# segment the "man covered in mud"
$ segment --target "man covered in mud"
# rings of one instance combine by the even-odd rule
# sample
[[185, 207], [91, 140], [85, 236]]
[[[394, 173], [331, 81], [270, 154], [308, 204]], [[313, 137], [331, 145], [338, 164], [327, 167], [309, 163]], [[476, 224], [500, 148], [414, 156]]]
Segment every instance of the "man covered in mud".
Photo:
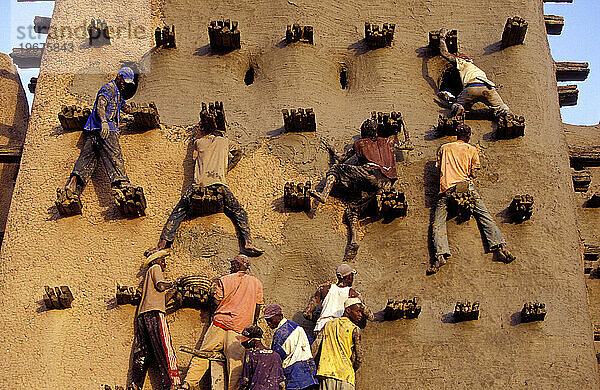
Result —
[[450, 198], [455, 195], [457, 191], [468, 192], [474, 201], [472, 212], [478, 223], [491, 251], [498, 254], [506, 262], [512, 262], [515, 258], [508, 249], [501, 232], [486, 207], [481, 197], [476, 190], [472, 181], [480, 167], [480, 162], [477, 149], [468, 143], [471, 135], [471, 128], [465, 124], [458, 124], [457, 129], [457, 141], [447, 143], [441, 146], [438, 152], [436, 164], [440, 171], [440, 186], [439, 195], [432, 224], [432, 235], [435, 252], [435, 260], [428, 270], [426, 274], [434, 274], [445, 264], [450, 256], [450, 251], [446, 229], [447, 209]]
[[[325, 184], [321, 192], [314, 190], [309, 190], [309, 194], [322, 203], [326, 202], [333, 187], [337, 184], [352, 192], [365, 192], [373, 194], [382, 189], [390, 189], [398, 177], [396, 169], [396, 149], [413, 149], [412, 145], [408, 139], [404, 143], [400, 143], [396, 137], [380, 137], [377, 133], [377, 123], [371, 119], [367, 119], [361, 126], [361, 138], [355, 141], [353, 145], [326, 174]], [[351, 242], [347, 250], [346, 259], [354, 258], [359, 246], [355, 230], [350, 222]], [[346, 217], [351, 222], [351, 217], [360, 212], [358, 208], [350, 207]], [[357, 156], [358, 164], [354, 165], [346, 162], [353, 156]]]
[[233, 194], [226, 185], [226, 172], [234, 168], [242, 156], [242, 152], [238, 144], [226, 138], [223, 131], [214, 124], [200, 123], [198, 131], [194, 140], [194, 174], [193, 183], [182, 196], [180, 200], [171, 213], [164, 227], [156, 247], [147, 251], [147, 254], [169, 247], [172, 243], [178, 228], [185, 218], [191, 214], [192, 208], [192, 196], [199, 193], [214, 193], [221, 198], [224, 213], [232, 220], [240, 237], [241, 251], [249, 256], [260, 256], [264, 251], [254, 245], [251, 239], [247, 213]]
[[166, 281], [163, 274], [166, 268], [166, 258], [169, 253], [164, 250], [155, 253], [147, 258], [143, 267], [147, 267], [143, 283], [142, 294], [135, 323], [135, 334], [133, 350], [132, 375], [132, 383], [128, 386], [128, 390], [141, 390], [144, 386], [145, 379], [150, 361], [158, 366], [162, 390], [168, 390], [181, 383], [175, 355], [172, 347], [168, 324], [165, 317], [167, 296], [167, 291], [173, 290], [178, 283]]
[[[481, 102], [491, 107], [496, 117], [510, 114], [510, 109], [504, 102], [498, 93], [495, 84], [487, 78], [486, 74], [481, 69], [477, 67], [467, 55], [463, 54], [453, 55], [448, 50], [445, 38], [448, 32], [444, 27], [439, 31], [440, 37], [440, 54], [454, 66], [459, 72], [463, 88], [456, 100], [452, 105], [451, 117], [464, 115], [465, 110], [470, 110], [474, 103]], [[447, 101], [452, 102], [452, 98], [445, 95]]]
[[[360, 298], [360, 295], [351, 287], [353, 283], [356, 271], [347, 264], [341, 264], [336, 270], [337, 282], [320, 286], [310, 300], [307, 306], [303, 312], [304, 317], [311, 321], [315, 321], [314, 311], [321, 305], [321, 309], [320, 314], [316, 321], [314, 332], [318, 333], [322, 330], [326, 323], [334, 319], [342, 316], [344, 312], [344, 302], [350, 298]], [[374, 318], [372, 312], [362, 305], [366, 316], [371, 320]]]
[[[124, 162], [119, 142], [119, 130], [121, 111], [132, 113], [132, 108], [126, 104], [123, 94], [128, 87], [134, 84], [134, 71], [128, 67], [124, 67], [119, 70], [115, 79], [103, 85], [97, 94], [93, 109], [84, 127], [83, 134], [85, 138], [85, 142], [67, 183], [64, 189], [58, 188], [58, 203], [63, 197], [80, 203], [80, 196], [87, 182], [94, 172], [99, 159], [104, 166], [112, 187], [121, 187], [130, 185], [128, 176], [125, 171]], [[59, 207], [59, 211], [65, 209]]]
[[312, 346], [313, 355], [319, 355], [317, 375], [320, 390], [355, 390], [355, 373], [363, 361], [363, 355], [361, 341], [361, 331], [359, 324], [363, 321], [364, 307], [359, 298], [349, 298], [344, 303], [344, 310], [343, 315], [328, 322], [316, 339]]

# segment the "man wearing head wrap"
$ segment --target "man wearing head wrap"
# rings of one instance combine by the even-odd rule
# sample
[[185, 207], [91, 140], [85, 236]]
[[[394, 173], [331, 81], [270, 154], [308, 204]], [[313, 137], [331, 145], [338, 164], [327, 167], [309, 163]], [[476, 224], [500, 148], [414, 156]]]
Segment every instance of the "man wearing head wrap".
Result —
[[128, 185], [129, 179], [125, 171], [124, 162], [119, 142], [119, 128], [121, 111], [131, 113], [130, 107], [124, 102], [123, 93], [129, 85], [133, 85], [135, 76], [133, 70], [128, 67], [123, 67], [119, 71], [115, 79], [103, 85], [97, 94], [93, 109], [84, 127], [85, 142], [65, 188], [69, 198], [78, 198], [95, 169], [99, 159], [104, 166], [112, 187]]
[[319, 357], [317, 375], [319, 380], [320, 390], [355, 390], [355, 371], [358, 370], [363, 360], [363, 354], [361, 344], [361, 331], [358, 325], [362, 320], [364, 307], [359, 298], [348, 298], [344, 304], [344, 312], [343, 316], [328, 322], [312, 345], [313, 355]]
[[200, 123], [198, 132], [194, 141], [194, 172], [193, 183], [183, 195], [171, 213], [164, 226], [158, 243], [156, 247], [147, 251], [149, 253], [169, 247], [173, 242], [177, 230], [180, 225], [190, 214], [192, 210], [192, 196], [196, 193], [206, 190], [217, 191], [222, 194], [223, 206], [223, 211], [232, 221], [240, 237], [241, 251], [249, 256], [260, 256], [264, 251], [254, 245], [251, 238], [247, 213], [226, 184], [226, 173], [238, 163], [242, 156], [242, 151], [237, 143], [232, 141], [225, 137], [223, 131], [215, 126]]
[[[217, 307], [213, 315], [212, 322], [205, 334], [199, 351], [212, 352], [221, 352], [225, 355], [228, 375], [228, 390], [238, 390], [242, 371], [244, 348], [237, 338], [247, 326], [256, 323], [263, 301], [263, 285], [256, 277], [249, 275], [250, 259], [244, 255], [238, 255], [230, 260], [230, 273], [215, 280], [213, 296]], [[193, 386], [197, 386], [209, 367], [209, 360], [194, 356], [190, 362], [184, 384], [179, 388], [188, 390]]]
[[132, 375], [132, 382], [127, 389], [141, 390], [143, 387], [149, 363], [154, 362], [158, 367], [162, 390], [168, 390], [181, 383], [175, 355], [172, 347], [168, 324], [165, 318], [165, 309], [167, 298], [167, 291], [175, 288], [178, 283], [166, 281], [163, 274], [166, 268], [166, 258], [169, 253], [165, 250], [153, 254], [147, 258], [144, 265], [147, 269], [142, 286], [142, 294], [135, 322], [135, 334], [133, 350]]
[[[360, 298], [360, 295], [351, 287], [353, 283], [356, 272], [352, 267], [347, 264], [341, 264], [336, 270], [337, 283], [333, 283], [320, 286], [310, 300], [307, 306], [303, 312], [304, 317], [312, 321], [316, 321], [314, 332], [319, 333], [324, 327], [326, 323], [334, 319], [342, 316], [344, 312], [344, 302], [350, 298]], [[363, 307], [366, 315], [372, 321], [374, 317], [371, 311]], [[321, 310], [319, 316], [315, 317], [315, 311], [320, 304]]]
[[310, 342], [312, 341], [301, 326], [294, 322], [285, 318], [283, 315], [281, 307], [277, 304], [270, 304], [265, 307], [262, 318], [271, 329], [275, 329], [272, 342], [271, 349], [279, 354], [282, 360], [283, 367], [285, 378], [285, 390], [302, 389], [306, 390], [313, 389], [317, 382], [315, 378], [316, 370], [315, 362], [311, 353]]
[[458, 185], [465, 186], [475, 199], [473, 214], [478, 223], [491, 251], [495, 252], [508, 263], [516, 259], [508, 249], [501, 233], [496, 223], [487, 209], [481, 197], [476, 190], [472, 182], [480, 165], [479, 155], [476, 148], [468, 143], [471, 135], [471, 128], [465, 124], [459, 124], [457, 128], [457, 141], [447, 143], [441, 146], [437, 154], [437, 166], [440, 171], [440, 182], [439, 197], [436, 205], [434, 217], [432, 221], [432, 235], [435, 252], [435, 261], [427, 271], [429, 275], [437, 272], [439, 268], [445, 264], [450, 253], [446, 228], [447, 210], [448, 201], [455, 191]]
[[496, 86], [493, 82], [489, 80], [484, 72], [474, 64], [470, 58], [464, 54], [456, 55], [449, 53], [445, 39], [448, 31], [444, 27], [440, 31], [440, 54], [452, 64], [456, 67], [460, 75], [463, 88], [452, 107], [452, 116], [463, 115], [465, 110], [470, 110], [473, 104], [477, 102], [482, 102], [492, 108], [495, 116], [502, 116], [510, 113], [510, 109], [503, 101], [497, 91]]

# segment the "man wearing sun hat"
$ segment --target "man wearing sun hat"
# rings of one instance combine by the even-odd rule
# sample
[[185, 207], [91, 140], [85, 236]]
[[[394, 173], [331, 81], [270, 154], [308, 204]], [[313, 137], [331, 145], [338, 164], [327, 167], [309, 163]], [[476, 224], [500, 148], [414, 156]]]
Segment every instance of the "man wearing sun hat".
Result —
[[[336, 270], [337, 282], [320, 286], [311, 299], [303, 312], [304, 317], [314, 322], [314, 310], [321, 304], [322, 308], [314, 329], [315, 334], [320, 332], [328, 321], [342, 316], [344, 312], [344, 302], [349, 298], [357, 298], [361, 296], [351, 287], [353, 283], [356, 270], [347, 264], [341, 264]], [[373, 321], [373, 315], [371, 311], [367, 309], [366, 314], [369, 319]]]
[[[237, 337], [248, 326], [256, 322], [263, 302], [263, 285], [256, 277], [249, 275], [250, 260], [247, 256], [240, 254], [230, 260], [230, 273], [215, 280], [213, 296], [217, 306], [213, 316], [212, 322], [205, 334], [201, 345], [200, 350], [210, 352], [222, 352], [225, 356], [228, 375], [228, 390], [235, 390], [239, 389], [239, 382], [242, 372], [244, 349]], [[188, 389], [198, 384], [209, 367], [209, 360], [194, 356], [191, 361], [182, 389]]]
[[344, 303], [344, 313], [342, 317], [331, 320], [324, 327], [312, 346], [314, 356], [320, 353], [317, 374], [319, 380], [320, 390], [355, 390], [355, 372], [360, 366], [363, 360], [363, 354], [361, 344], [361, 332], [358, 325], [362, 320], [364, 307], [359, 298], [349, 298]]
[[312, 341], [303, 328], [296, 323], [285, 318], [283, 315], [281, 307], [277, 304], [270, 304], [265, 307], [262, 318], [271, 329], [275, 329], [271, 346], [271, 349], [278, 353], [282, 359], [285, 378], [286, 389], [309, 389], [318, 384], [315, 378], [316, 368], [314, 360], [311, 353], [310, 342]]
[[464, 54], [456, 55], [449, 53], [445, 39], [448, 30], [443, 27], [440, 31], [440, 54], [453, 65], [455, 66], [460, 75], [463, 87], [461, 92], [452, 106], [452, 116], [464, 114], [464, 110], [470, 110], [474, 103], [480, 101], [484, 103], [492, 108], [495, 116], [502, 116], [510, 113], [510, 109], [503, 101], [497, 91], [496, 86], [493, 82], [489, 80], [484, 72], [474, 64], [470, 58]]
[[[119, 142], [120, 111], [131, 112], [122, 95], [128, 84], [133, 84], [135, 75], [132, 69], [128, 67], [124, 67], [119, 70], [115, 79], [103, 85], [97, 94], [93, 109], [84, 127], [83, 131], [85, 142], [78, 158], [75, 163], [69, 179], [64, 190], [68, 193], [68, 198], [79, 197], [87, 182], [94, 172], [99, 159], [104, 166], [110, 182], [113, 187], [129, 183], [129, 179], [125, 171], [124, 161]], [[58, 189], [59, 194], [64, 189]]]
[[170, 253], [164, 249], [146, 258], [144, 265], [147, 269], [143, 282], [142, 294], [135, 322], [135, 334], [133, 350], [132, 377], [132, 382], [129, 387], [135, 390], [142, 389], [150, 361], [158, 365], [162, 389], [166, 390], [181, 383], [175, 355], [172, 346], [168, 325], [165, 318], [166, 292], [176, 287], [177, 283], [166, 281], [163, 274], [166, 268], [166, 258]]
[[243, 372], [239, 389], [242, 390], [273, 390], [286, 389], [284, 378], [284, 373], [282, 367], [282, 362], [280, 356], [272, 350], [265, 347], [262, 343], [263, 332], [261, 328], [255, 325], [250, 325], [243, 330], [240, 336], [236, 336], [246, 350], [243, 367]]

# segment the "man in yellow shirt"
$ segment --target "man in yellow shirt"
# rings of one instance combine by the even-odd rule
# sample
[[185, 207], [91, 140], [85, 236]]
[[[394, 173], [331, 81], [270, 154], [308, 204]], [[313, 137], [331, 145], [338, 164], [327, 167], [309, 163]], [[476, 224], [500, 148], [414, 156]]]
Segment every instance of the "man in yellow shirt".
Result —
[[435, 274], [439, 268], [445, 264], [450, 253], [446, 228], [447, 209], [448, 199], [456, 190], [456, 186], [460, 183], [466, 183], [469, 190], [475, 199], [473, 214], [479, 224], [491, 251], [495, 252], [508, 263], [516, 259], [508, 249], [501, 233], [479, 194], [474, 187], [471, 179], [475, 177], [476, 170], [480, 168], [480, 162], [477, 149], [468, 143], [471, 135], [471, 128], [465, 124], [460, 124], [457, 128], [457, 141], [444, 144], [439, 148], [436, 165], [440, 170], [440, 191], [432, 226], [432, 234], [435, 251], [435, 261], [427, 271], [427, 274]]
[[503, 116], [510, 113], [510, 109], [503, 101], [497, 91], [495, 84], [487, 78], [486, 74], [472, 62], [470, 58], [464, 54], [456, 55], [449, 53], [445, 40], [448, 31], [444, 28], [440, 30], [440, 54], [458, 69], [461, 79], [463, 88], [452, 107], [452, 112], [450, 116], [463, 115], [465, 110], [470, 110], [473, 104], [480, 101], [492, 108], [495, 116]]
[[362, 320], [364, 308], [359, 298], [348, 298], [344, 304], [344, 315], [327, 322], [311, 347], [314, 357], [320, 352], [317, 374], [320, 390], [355, 390], [355, 372], [361, 365], [363, 358], [361, 343], [361, 332], [358, 325]]

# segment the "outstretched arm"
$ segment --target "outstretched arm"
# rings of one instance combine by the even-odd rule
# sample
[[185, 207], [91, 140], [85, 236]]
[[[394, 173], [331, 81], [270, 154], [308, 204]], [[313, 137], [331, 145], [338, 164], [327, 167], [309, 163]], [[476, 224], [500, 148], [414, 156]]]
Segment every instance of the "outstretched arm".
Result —
[[232, 147], [231, 145], [230, 150], [231, 157], [228, 164], [227, 170], [229, 171], [235, 167], [241, 159], [243, 154], [241, 147], [236, 143], [232, 143]]
[[133, 103], [125, 103], [121, 108], [122, 111], [128, 114], [132, 114], [137, 111], [137, 106], [136, 104], [132, 102]]
[[446, 28], [442, 28], [439, 33], [440, 39], [439, 44], [440, 54], [447, 60], [454, 65], [456, 65], [456, 57], [448, 51], [447, 45], [445, 39], [446, 36], [448, 32]]
[[363, 354], [361, 340], [361, 331], [357, 326], [353, 331], [352, 337], [353, 339], [353, 346], [352, 357], [353, 367], [355, 371], [359, 369], [363, 361]]
[[303, 312], [304, 317], [309, 320], [314, 321], [313, 314], [314, 311], [318, 306], [321, 303], [322, 297], [323, 286], [320, 286], [315, 293], [311, 298], [308, 303], [308, 304]]

